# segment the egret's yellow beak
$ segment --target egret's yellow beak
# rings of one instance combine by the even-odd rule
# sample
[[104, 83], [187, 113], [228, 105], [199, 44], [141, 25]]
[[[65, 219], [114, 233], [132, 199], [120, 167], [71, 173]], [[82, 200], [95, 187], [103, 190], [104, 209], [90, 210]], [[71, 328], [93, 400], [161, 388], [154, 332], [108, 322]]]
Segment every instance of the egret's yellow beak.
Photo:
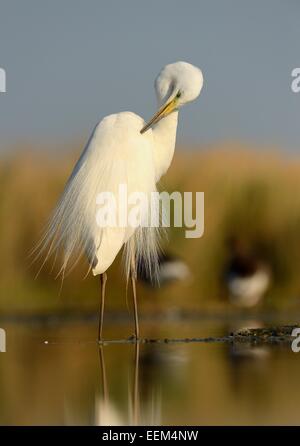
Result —
[[178, 104], [178, 99], [175, 95], [175, 97], [161, 107], [149, 121], [141, 130], [140, 133], [142, 134], [148, 130], [151, 126], [155, 124], [160, 120], [168, 115], [177, 108]]

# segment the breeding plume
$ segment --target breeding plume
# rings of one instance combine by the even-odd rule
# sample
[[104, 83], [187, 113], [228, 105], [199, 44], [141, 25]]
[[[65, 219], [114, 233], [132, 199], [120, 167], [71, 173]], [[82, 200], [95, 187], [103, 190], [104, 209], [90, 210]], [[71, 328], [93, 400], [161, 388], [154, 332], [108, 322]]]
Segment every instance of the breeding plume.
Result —
[[93, 275], [100, 275], [101, 289], [100, 311], [98, 339], [102, 340], [102, 330], [104, 309], [105, 289], [107, 278], [106, 272], [123, 246], [124, 248], [125, 267], [132, 284], [136, 339], [139, 339], [139, 332], [136, 289], [136, 263], [141, 259], [154, 277], [158, 263], [158, 235], [157, 228], [151, 228], [144, 223], [148, 220], [150, 210], [147, 205], [140, 208], [140, 224], [135, 226], [128, 223], [121, 225], [100, 225], [96, 217], [99, 204], [99, 195], [108, 192], [114, 194], [117, 200], [116, 205], [111, 211], [118, 212], [125, 204], [118, 201], [118, 193], [120, 185], [126, 185], [128, 197], [140, 192], [149, 198], [151, 193], [156, 191], [156, 184], [169, 168], [174, 154], [179, 109], [184, 105], [196, 99], [202, 90], [203, 78], [200, 69], [186, 62], [177, 62], [164, 66], [155, 81], [155, 86], [158, 102], [158, 111], [147, 123], [139, 116], [131, 112], [123, 112], [107, 116], [96, 126], [71, 175], [51, 219], [40, 247], [40, 252], [47, 252], [46, 259], [52, 254], [63, 251], [63, 260], [60, 272], [64, 277], [65, 272], [76, 263], [81, 254], [86, 255]]

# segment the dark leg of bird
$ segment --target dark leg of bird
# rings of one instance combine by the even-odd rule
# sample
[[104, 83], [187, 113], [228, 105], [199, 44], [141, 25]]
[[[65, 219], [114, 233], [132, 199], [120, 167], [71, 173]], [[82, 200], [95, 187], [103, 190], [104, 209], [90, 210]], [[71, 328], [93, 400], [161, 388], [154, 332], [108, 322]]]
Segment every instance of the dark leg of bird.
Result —
[[131, 277], [133, 296], [134, 309], [135, 329], [135, 334], [137, 341], [139, 338], [139, 326], [138, 317], [137, 302], [136, 283], [137, 274], [136, 273], [135, 257], [133, 253], [132, 255], [131, 262]]
[[103, 400], [104, 404], [107, 404], [108, 400], [108, 390], [106, 372], [105, 361], [104, 354], [103, 345], [100, 345], [99, 348], [99, 355], [100, 365], [102, 380], [102, 390]]
[[107, 278], [107, 274], [106, 273], [102, 273], [100, 277], [101, 289], [100, 309], [99, 316], [99, 320], [98, 337], [98, 341], [102, 341], [102, 336], [103, 318], [104, 314], [105, 294], [105, 290]]

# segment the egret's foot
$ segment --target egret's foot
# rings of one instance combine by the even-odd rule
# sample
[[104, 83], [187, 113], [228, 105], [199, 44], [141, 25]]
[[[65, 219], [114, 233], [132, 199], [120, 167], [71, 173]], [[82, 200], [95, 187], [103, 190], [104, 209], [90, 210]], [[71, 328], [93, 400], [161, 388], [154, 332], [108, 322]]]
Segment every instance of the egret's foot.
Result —
[[140, 340], [140, 338], [136, 336], [135, 332], [133, 335], [132, 333], [132, 335], [128, 337], [128, 341], [137, 342], [141, 341]]

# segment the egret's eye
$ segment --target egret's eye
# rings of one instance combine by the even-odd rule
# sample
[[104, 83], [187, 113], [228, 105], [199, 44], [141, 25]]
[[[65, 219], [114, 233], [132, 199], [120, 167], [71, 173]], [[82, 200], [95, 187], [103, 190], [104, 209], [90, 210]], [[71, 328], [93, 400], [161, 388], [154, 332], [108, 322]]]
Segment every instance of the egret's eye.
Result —
[[182, 94], [181, 91], [178, 91], [177, 95], [176, 93], [176, 98], [180, 98]]

